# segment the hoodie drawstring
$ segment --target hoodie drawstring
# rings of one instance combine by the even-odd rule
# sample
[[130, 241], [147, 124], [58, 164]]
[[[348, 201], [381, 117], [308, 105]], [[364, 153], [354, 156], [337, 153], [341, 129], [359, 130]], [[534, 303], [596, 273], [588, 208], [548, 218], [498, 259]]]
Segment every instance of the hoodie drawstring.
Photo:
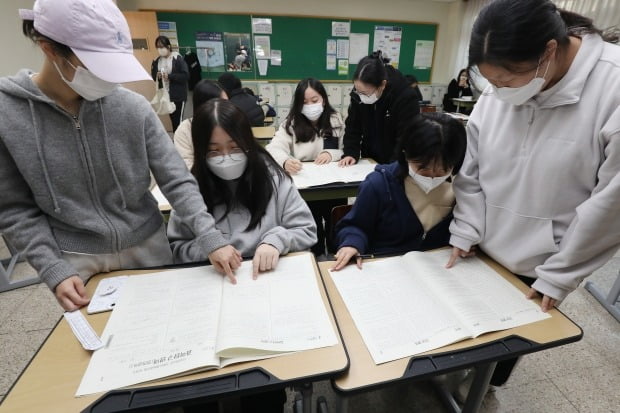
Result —
[[392, 197], [390, 187], [387, 176], [387, 172], [385, 168], [381, 168], [381, 174], [383, 178], [385, 184], [386, 190], [388, 197], [389, 200], [392, 201]]
[[29, 104], [31, 112], [32, 121], [33, 123], [34, 135], [37, 147], [37, 152], [41, 163], [44, 176], [52, 201], [55, 213], [60, 213], [61, 211], [60, 207], [57, 200], [48, 170], [45, 158], [43, 154], [43, 150], [41, 141], [39, 135], [39, 129], [35, 111], [34, 104], [32, 100], [28, 99]]
[[113, 165], [109, 148], [109, 142], [104, 114], [103, 106], [100, 98], [98, 101], [101, 115], [104, 135], [104, 144], [107, 160], [112, 172], [112, 176], [120, 194], [123, 209], [126, 209], [127, 205], [122, 189]]

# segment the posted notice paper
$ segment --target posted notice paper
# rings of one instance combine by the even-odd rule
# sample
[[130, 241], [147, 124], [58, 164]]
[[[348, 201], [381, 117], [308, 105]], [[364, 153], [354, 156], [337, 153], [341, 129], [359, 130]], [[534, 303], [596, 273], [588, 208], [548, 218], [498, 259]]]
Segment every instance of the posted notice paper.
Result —
[[77, 396], [96, 393], [166, 377], [183, 375], [203, 370], [221, 367], [237, 362], [263, 358], [283, 353], [331, 346], [339, 343], [318, 288], [314, 259], [310, 253], [280, 259], [276, 270], [260, 274], [256, 280], [252, 280], [252, 261], [245, 261], [236, 272], [237, 284], [233, 284], [210, 266], [188, 268], [128, 277], [123, 286], [123, 292], [101, 336], [105, 347], [94, 352], [77, 391]]

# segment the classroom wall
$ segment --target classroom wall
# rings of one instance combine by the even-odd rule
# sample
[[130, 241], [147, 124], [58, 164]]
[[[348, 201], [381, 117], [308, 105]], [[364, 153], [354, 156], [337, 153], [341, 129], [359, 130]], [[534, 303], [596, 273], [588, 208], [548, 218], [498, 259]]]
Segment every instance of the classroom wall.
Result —
[[[432, 76], [432, 83], [447, 83], [455, 76], [454, 71], [456, 56], [455, 45], [457, 45], [461, 27], [460, 22], [466, 3], [460, 0], [451, 1], [419, 0], [314, 0], [310, 1], [266, 0], [259, 1], [245, 0], [211, 0], [207, 2], [198, 2], [194, 0], [177, 0], [173, 2], [166, 0], [118, 0], [117, 4], [123, 10], [169, 10], [205, 12], [235, 13], [278, 14], [305, 15], [325, 17], [344, 17], [379, 20], [401, 20], [438, 23], [439, 27]], [[403, 72], [407, 74], [407, 68], [400, 67]]]
[[14, 75], [20, 68], [29, 68], [36, 71], [39, 70], [43, 62], [43, 54], [38, 47], [35, 46], [31, 40], [27, 38], [22, 34], [21, 23], [18, 13], [18, 9], [23, 8], [28, 9], [32, 9], [34, 2], [33, 0], [2, 0], [0, 3], [0, 38], [3, 44], [4, 56], [0, 61], [0, 76]]

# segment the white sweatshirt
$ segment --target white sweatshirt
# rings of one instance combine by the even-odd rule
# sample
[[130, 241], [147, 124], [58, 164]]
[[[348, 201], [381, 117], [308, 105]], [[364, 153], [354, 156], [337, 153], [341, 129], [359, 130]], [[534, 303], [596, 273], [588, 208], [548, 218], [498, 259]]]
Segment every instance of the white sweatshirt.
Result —
[[[331, 117], [330, 121], [333, 129], [333, 137], [338, 139], [338, 149], [324, 149], [324, 140], [317, 136], [311, 141], [302, 143], [296, 142], [295, 136], [288, 133], [285, 127], [285, 121], [281, 124], [278, 130], [270, 142], [265, 149], [270, 153], [280, 166], [283, 166], [285, 161], [293, 158], [302, 161], [314, 161], [319, 154], [323, 152], [328, 152], [331, 156], [333, 162], [339, 161], [342, 156], [344, 129], [344, 123], [339, 113], [335, 113]], [[291, 125], [291, 133], [293, 131]]]
[[467, 125], [468, 145], [464, 164], [454, 182], [454, 190], [457, 202], [451, 227], [451, 245], [466, 250], [477, 243], [489, 255], [514, 273], [537, 278], [533, 286], [537, 291], [561, 301], [586, 277], [612, 257], [620, 243], [620, 46], [606, 43], [597, 35], [586, 35], [568, 73], [556, 84], [519, 107], [502, 102], [487, 90], [477, 103]]

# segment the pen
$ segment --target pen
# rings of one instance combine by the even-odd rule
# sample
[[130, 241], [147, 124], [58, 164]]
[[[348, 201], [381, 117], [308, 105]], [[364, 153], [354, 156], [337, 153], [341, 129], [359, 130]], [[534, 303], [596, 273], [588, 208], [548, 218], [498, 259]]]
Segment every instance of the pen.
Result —
[[374, 258], [376, 257], [372, 254], [359, 254], [355, 256], [357, 257], [355, 258], [369, 259]]

